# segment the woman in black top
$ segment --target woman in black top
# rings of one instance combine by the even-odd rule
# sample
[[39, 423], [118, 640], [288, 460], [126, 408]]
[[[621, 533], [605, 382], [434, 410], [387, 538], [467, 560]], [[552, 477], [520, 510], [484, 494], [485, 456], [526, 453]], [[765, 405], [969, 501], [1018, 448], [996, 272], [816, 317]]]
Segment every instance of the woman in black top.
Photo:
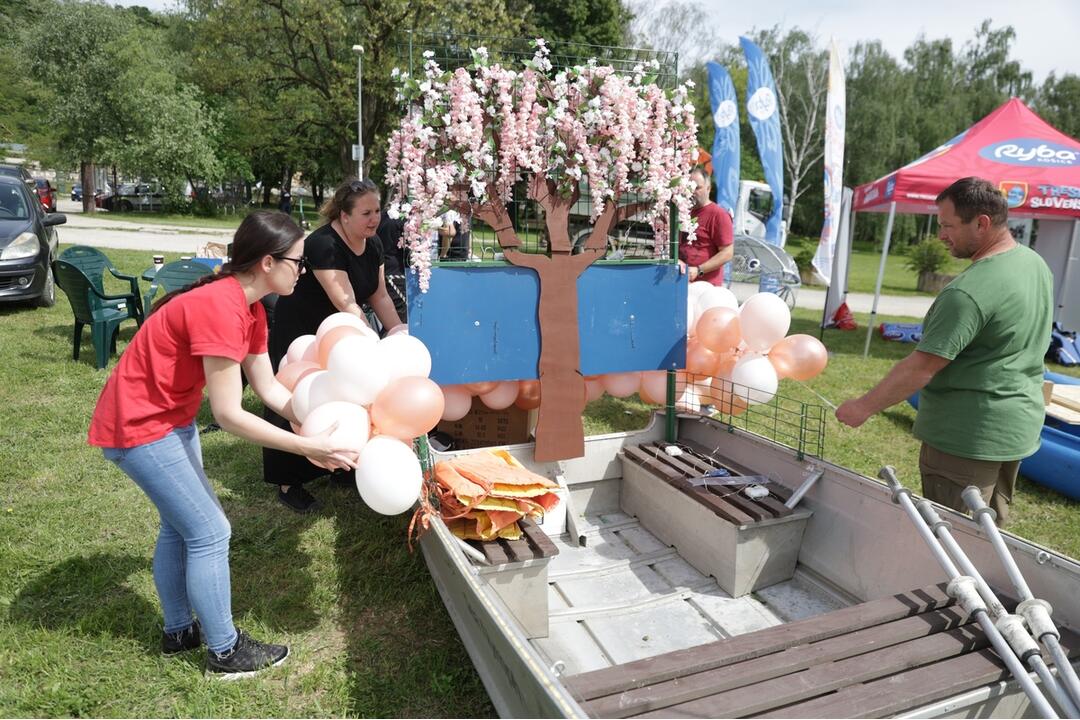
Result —
[[[361, 305], [367, 303], [374, 311], [386, 330], [402, 323], [387, 291], [383, 268], [383, 250], [376, 233], [380, 220], [380, 197], [378, 187], [370, 180], [354, 180], [342, 184], [319, 211], [328, 222], [310, 234], [305, 241], [305, 255], [311, 271], [302, 275], [293, 293], [278, 299], [269, 338], [269, 353], [275, 372], [293, 340], [303, 335], [315, 334], [323, 319], [336, 312], [348, 312], [367, 322]], [[275, 450], [263, 449], [264, 481], [279, 486], [278, 499], [288, 507], [299, 512], [308, 512], [316, 508], [316, 499], [302, 485], [329, 472], [299, 456]], [[289, 429], [288, 421], [267, 409], [264, 417], [279, 427]]]

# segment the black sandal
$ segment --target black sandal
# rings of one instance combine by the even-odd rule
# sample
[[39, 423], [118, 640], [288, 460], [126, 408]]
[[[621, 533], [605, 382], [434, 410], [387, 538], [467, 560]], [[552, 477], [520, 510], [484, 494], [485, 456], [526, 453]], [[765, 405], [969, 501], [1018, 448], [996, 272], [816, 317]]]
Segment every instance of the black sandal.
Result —
[[316, 498], [300, 485], [291, 485], [288, 491], [282, 491], [279, 487], [278, 494], [278, 500], [284, 505], [290, 509], [298, 513], [304, 514], [312, 512], [322, 506]]

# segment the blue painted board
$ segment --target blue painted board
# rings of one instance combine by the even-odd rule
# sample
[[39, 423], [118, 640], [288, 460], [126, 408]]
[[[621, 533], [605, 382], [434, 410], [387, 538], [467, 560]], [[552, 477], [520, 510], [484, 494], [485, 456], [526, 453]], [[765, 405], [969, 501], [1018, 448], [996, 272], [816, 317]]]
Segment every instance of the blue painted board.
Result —
[[[440, 384], [536, 378], [540, 347], [537, 311], [539, 284], [536, 273], [528, 269], [507, 266], [499, 267], [433, 267], [428, 293], [420, 293], [415, 271], [407, 275], [410, 334], [424, 341], [433, 357], [432, 379]], [[612, 372], [679, 368], [685, 365], [687, 277], [680, 274], [676, 264], [591, 265], [578, 279], [579, 333], [583, 374], [594, 375]]]

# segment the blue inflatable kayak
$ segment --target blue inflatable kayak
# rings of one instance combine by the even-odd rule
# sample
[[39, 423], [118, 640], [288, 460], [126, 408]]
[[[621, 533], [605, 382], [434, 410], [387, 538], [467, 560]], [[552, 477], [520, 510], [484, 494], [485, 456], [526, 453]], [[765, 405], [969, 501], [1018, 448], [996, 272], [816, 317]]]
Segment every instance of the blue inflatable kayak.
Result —
[[[1080, 500], [1080, 425], [1071, 425], [1047, 416], [1041, 435], [1041, 445], [1036, 453], [1021, 462], [1020, 472], [1025, 478], [1073, 499]], [[1044, 378], [1057, 384], [1080, 385], [1080, 379], [1047, 371]], [[907, 401], [914, 407], [918, 409], [918, 392]]]

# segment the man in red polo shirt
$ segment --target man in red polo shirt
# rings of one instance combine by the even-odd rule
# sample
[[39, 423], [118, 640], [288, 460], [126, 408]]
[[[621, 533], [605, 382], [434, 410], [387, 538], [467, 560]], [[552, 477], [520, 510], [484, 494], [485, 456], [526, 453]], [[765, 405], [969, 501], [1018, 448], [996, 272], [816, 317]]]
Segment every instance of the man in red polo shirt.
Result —
[[689, 275], [689, 282], [704, 280], [718, 286], [723, 285], [723, 266], [733, 258], [733, 225], [731, 217], [725, 209], [710, 200], [710, 178], [703, 168], [696, 166], [690, 174], [695, 186], [691, 216], [697, 220], [698, 226], [695, 240], [690, 244], [683, 233], [679, 248], [679, 257]]

